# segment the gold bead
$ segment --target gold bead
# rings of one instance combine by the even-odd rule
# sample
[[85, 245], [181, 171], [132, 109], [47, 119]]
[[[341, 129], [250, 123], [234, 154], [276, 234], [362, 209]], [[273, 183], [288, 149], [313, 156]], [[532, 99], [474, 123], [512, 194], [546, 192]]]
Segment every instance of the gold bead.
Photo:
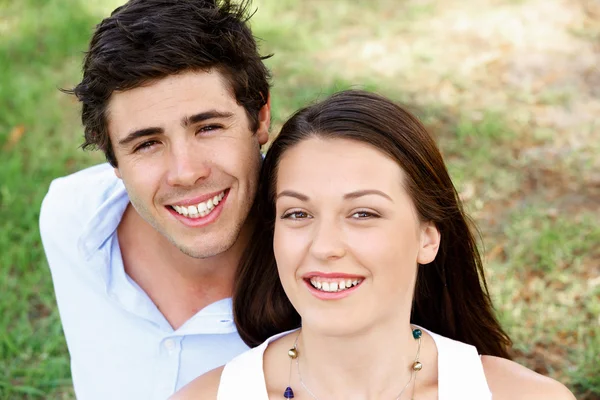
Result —
[[420, 371], [422, 368], [422, 363], [419, 362], [419, 361], [415, 361], [417, 362], [414, 362], [413, 367], [412, 367], [414, 371]]
[[288, 350], [288, 356], [292, 359], [296, 359], [298, 356], [298, 352], [296, 348], [292, 348]]

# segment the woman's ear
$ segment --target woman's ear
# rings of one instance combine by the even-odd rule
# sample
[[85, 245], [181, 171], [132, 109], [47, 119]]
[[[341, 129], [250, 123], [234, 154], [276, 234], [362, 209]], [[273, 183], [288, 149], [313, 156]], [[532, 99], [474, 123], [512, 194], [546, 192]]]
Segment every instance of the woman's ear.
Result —
[[438, 251], [441, 240], [441, 235], [439, 231], [433, 222], [428, 222], [421, 225], [421, 239], [420, 248], [417, 256], [417, 260], [418, 264], [428, 264], [434, 261]]

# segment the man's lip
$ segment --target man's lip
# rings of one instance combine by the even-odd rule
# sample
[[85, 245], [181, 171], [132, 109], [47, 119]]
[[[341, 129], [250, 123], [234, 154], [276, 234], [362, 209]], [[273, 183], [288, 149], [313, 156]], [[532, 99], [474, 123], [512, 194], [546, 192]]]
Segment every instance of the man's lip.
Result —
[[316, 277], [327, 279], [364, 279], [365, 277], [361, 275], [356, 275], [343, 273], [329, 272], [314, 272], [310, 272], [302, 276], [303, 279], [311, 280], [309, 279]]
[[227, 194], [229, 188], [216, 192], [202, 195], [195, 198], [190, 199], [182, 200], [168, 204], [168, 206], [190, 206], [205, 202], [217, 195], [221, 193], [223, 193]]

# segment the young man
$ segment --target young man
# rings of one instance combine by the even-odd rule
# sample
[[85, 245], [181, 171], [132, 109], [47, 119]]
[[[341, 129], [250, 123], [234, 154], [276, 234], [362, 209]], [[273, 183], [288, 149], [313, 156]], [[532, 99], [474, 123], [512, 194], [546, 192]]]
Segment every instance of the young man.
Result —
[[247, 4], [237, 6], [226, 1], [194, 0], [131, 0], [98, 25], [85, 58], [82, 82], [72, 91], [83, 104], [82, 119], [85, 129], [85, 147], [98, 147], [105, 153], [108, 162], [53, 181], [43, 204], [40, 219], [41, 235], [52, 274], [59, 309], [70, 354], [74, 386], [78, 400], [164, 399], [197, 376], [224, 363], [247, 348], [235, 331], [229, 299], [238, 262], [249, 238], [250, 210], [254, 199], [261, 160], [260, 147], [267, 142], [270, 117], [269, 76], [247, 24]]

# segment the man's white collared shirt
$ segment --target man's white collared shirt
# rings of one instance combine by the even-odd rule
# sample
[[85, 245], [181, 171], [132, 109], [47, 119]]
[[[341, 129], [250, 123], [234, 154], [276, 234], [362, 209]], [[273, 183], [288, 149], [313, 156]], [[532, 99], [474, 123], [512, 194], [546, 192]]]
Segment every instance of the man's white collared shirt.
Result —
[[40, 217], [40, 232], [53, 279], [57, 302], [71, 359], [71, 369], [77, 400], [164, 400], [180, 388], [201, 374], [225, 363], [248, 348], [239, 337], [234, 326], [230, 299], [221, 300], [204, 308], [175, 331], [143, 290], [125, 273], [117, 235], [117, 228], [129, 201], [125, 188], [108, 164], [102, 164], [53, 181], [43, 202]]

